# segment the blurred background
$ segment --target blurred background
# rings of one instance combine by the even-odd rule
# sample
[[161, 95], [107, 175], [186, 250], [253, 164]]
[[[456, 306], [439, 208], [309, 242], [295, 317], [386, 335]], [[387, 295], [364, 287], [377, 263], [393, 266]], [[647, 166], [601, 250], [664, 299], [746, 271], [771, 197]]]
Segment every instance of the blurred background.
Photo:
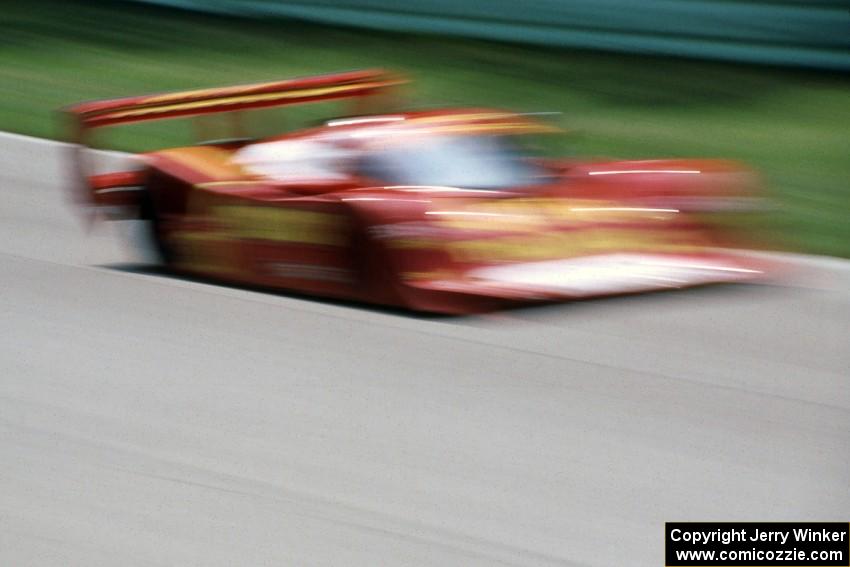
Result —
[[[763, 174], [776, 211], [750, 219], [765, 243], [793, 250], [850, 257], [850, 3], [844, 0], [648, 0], [638, 3], [621, 0], [423, 0], [407, 3], [390, 0], [320, 0], [307, 3], [278, 0], [165, 0], [146, 2], [107, 0], [42, 0], [35, 2], [4, 2], [0, 43], [0, 130], [52, 138], [63, 136], [55, 109], [83, 100], [271, 80], [377, 65], [406, 73], [415, 81], [408, 90], [410, 106], [481, 105], [557, 114], [550, 118], [569, 133], [552, 142], [551, 152], [624, 158], [689, 157], [733, 158], [748, 163]], [[127, 128], [110, 135], [110, 147], [135, 151], [185, 143], [191, 132], [166, 122]], [[313, 119], [308, 106], [261, 125], [275, 133]]]

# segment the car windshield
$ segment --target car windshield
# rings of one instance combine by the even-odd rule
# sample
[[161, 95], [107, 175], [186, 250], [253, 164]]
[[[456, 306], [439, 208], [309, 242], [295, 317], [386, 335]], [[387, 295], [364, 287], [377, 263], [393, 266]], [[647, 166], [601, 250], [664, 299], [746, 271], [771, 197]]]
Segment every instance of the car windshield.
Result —
[[400, 143], [368, 153], [361, 162], [361, 173], [373, 179], [396, 185], [419, 185], [448, 186], [464, 188], [499, 189], [529, 185], [541, 182], [542, 170], [529, 162], [511, 138], [500, 136], [428, 136], [416, 143]]

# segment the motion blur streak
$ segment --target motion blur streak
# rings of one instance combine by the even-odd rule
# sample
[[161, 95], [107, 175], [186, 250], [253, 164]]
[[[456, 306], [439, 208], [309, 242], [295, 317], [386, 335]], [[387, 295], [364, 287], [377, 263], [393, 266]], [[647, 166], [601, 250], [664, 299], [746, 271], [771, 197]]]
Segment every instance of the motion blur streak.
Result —
[[696, 174], [701, 173], [700, 170], [651, 170], [634, 169], [630, 170], [602, 171], [592, 171], [587, 174], [590, 175], [614, 175], [623, 174], [646, 173], [657, 173], [680, 174]]

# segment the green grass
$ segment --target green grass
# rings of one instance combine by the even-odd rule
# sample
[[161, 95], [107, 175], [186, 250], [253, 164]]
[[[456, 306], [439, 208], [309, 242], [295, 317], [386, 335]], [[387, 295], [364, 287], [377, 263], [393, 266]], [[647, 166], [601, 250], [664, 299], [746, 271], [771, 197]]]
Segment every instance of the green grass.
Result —
[[[76, 101], [282, 78], [378, 65], [407, 72], [417, 81], [410, 93], [416, 105], [487, 105], [527, 111], [559, 111], [556, 121], [573, 133], [555, 142], [558, 150], [584, 155], [636, 158], [701, 156], [732, 158], [747, 162], [762, 173], [780, 210], [769, 219], [758, 222], [762, 233], [780, 239], [785, 248], [850, 257], [850, 76], [666, 58], [536, 48], [481, 41], [325, 27], [292, 21], [258, 21], [202, 15], [119, 2], [74, 0], [37, 2], [6, 3], [0, 25], [0, 129], [47, 137], [60, 137], [54, 109]], [[180, 143], [186, 138], [172, 125], [157, 124], [129, 129], [112, 137], [118, 147], [135, 150]]]

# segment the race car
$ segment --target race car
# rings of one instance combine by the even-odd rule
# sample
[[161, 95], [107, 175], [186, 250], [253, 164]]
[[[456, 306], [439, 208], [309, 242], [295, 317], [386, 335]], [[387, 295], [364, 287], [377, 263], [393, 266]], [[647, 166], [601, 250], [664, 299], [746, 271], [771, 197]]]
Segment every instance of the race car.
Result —
[[[373, 108], [406, 81], [384, 70], [365, 70], [274, 82], [81, 103], [65, 109], [73, 125], [75, 174], [89, 202], [112, 218], [139, 218], [149, 220], [150, 234], [163, 263], [176, 272], [234, 283], [441, 313], [473, 313], [522, 302], [564, 300], [753, 279], [765, 270], [739, 251], [711, 217], [719, 211], [743, 207], [756, 195], [755, 176], [744, 167], [728, 161], [670, 159], [642, 161], [551, 159], [535, 154], [524, 141], [529, 135], [555, 135], [558, 129], [534, 116], [495, 109], [467, 108], [390, 112]], [[145, 121], [189, 117], [342, 99], [355, 103], [347, 113], [317, 125], [258, 139], [228, 139], [138, 154], [138, 168], [101, 174], [87, 169], [86, 146], [93, 129]]]

